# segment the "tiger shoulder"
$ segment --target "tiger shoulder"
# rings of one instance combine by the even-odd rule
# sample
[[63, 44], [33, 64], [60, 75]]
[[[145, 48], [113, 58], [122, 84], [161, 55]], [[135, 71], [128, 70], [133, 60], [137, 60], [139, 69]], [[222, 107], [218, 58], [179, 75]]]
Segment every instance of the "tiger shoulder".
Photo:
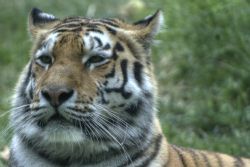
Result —
[[157, 113], [157, 83], [155, 79], [150, 48], [154, 38], [162, 27], [164, 18], [162, 12], [158, 11], [154, 14], [132, 24], [114, 18], [102, 19], [96, 19], [81, 17], [70, 17], [59, 19], [53, 15], [34, 8], [29, 15], [28, 29], [32, 40], [32, 46], [30, 58], [19, 79], [13, 100], [10, 118], [10, 123], [14, 130], [11, 146], [10, 167], [250, 167], [250, 160], [245, 158], [229, 156], [229, 155], [179, 147], [168, 143], [162, 132]]

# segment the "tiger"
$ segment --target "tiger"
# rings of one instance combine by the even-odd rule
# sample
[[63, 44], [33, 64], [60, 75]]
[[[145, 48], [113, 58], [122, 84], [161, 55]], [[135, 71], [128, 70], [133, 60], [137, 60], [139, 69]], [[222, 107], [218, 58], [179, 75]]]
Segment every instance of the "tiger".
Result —
[[246, 158], [236, 157], [221, 153], [185, 148], [168, 143], [166, 138], [163, 134], [157, 114], [157, 83], [154, 73], [154, 68], [151, 58], [151, 48], [154, 38], [161, 30], [164, 25], [164, 16], [161, 10], [134, 23], [129, 23], [117, 18], [105, 18], [97, 19], [80, 16], [60, 19], [49, 13], [44, 12], [34, 7], [28, 17], [28, 29], [33, 45], [30, 54], [30, 59], [20, 76], [13, 99], [10, 123], [14, 130], [10, 148], [9, 167], [250, 167], [250, 160]]

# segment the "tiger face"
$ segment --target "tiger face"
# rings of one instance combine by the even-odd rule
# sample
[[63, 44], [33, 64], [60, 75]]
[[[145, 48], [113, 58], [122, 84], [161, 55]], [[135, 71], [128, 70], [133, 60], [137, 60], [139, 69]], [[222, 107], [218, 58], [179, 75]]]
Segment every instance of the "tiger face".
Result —
[[[29, 30], [32, 37], [33, 45], [30, 61], [24, 71], [17, 88], [17, 95], [14, 99], [14, 107], [21, 107], [11, 115], [11, 121], [16, 132], [30, 143], [35, 143], [40, 147], [44, 146], [53, 148], [52, 144], [63, 144], [63, 147], [67, 147], [68, 142], [70, 149], [75, 144], [84, 144], [88, 147], [94, 147], [92, 150], [105, 149], [112, 147], [120, 147], [121, 142], [123, 146], [136, 145], [145, 137], [144, 143], [150, 135], [144, 135], [151, 132], [150, 126], [155, 116], [154, 107], [156, 90], [152, 66], [150, 60], [150, 46], [152, 39], [158, 32], [162, 23], [163, 17], [161, 12], [159, 11], [143, 20], [133, 24], [129, 24], [117, 19], [91, 19], [79, 17], [72, 17], [64, 19], [59, 19], [50, 14], [45, 13], [37, 9], [33, 9], [29, 18]], [[101, 146], [97, 148], [92, 145], [99, 142]]]

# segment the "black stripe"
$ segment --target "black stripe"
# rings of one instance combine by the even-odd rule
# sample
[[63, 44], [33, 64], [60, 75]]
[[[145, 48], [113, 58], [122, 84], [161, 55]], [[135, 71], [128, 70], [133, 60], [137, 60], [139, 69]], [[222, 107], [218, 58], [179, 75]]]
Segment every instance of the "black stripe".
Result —
[[111, 21], [105, 20], [98, 20], [101, 22], [114, 27], [119, 27], [119, 25]]
[[80, 27], [76, 27], [74, 28], [63, 28], [56, 30], [53, 31], [56, 32], [61, 33], [64, 32], [77, 32], [82, 31], [82, 28]]
[[138, 114], [141, 110], [142, 104], [143, 104], [142, 100], [139, 100], [138, 102], [134, 104], [130, 104], [126, 109], [125, 107], [125, 111], [130, 115], [133, 116], [137, 116]]
[[112, 58], [115, 60], [117, 60], [118, 56], [116, 52], [117, 51], [122, 52], [120, 51], [124, 51], [124, 49], [122, 45], [121, 45], [118, 41], [113, 49]]
[[153, 96], [152, 92], [144, 91], [143, 93], [146, 98], [149, 99], [153, 97]]
[[103, 50], [107, 50], [111, 48], [110, 44], [107, 43], [103, 48]]
[[115, 50], [113, 49], [112, 59], [113, 58], [115, 60], [117, 60], [118, 56]]
[[154, 150], [150, 156], [141, 164], [137, 167], [145, 167], [150, 164], [151, 161], [157, 156], [160, 149], [160, 148], [162, 141], [162, 135], [159, 135], [156, 140], [155, 142], [155, 146]]
[[180, 149], [175, 146], [173, 144], [172, 147], [176, 152], [178, 155], [180, 159], [182, 164], [183, 164], [183, 167], [188, 167], [188, 164], [187, 166], [183, 153], [179, 150]]
[[34, 96], [33, 91], [34, 93], [34, 88], [32, 83], [35, 82], [35, 78], [36, 78], [35, 74], [32, 70], [32, 67], [30, 70], [31, 74], [30, 75], [30, 79], [31, 85], [28, 93], [29, 93], [30, 100], [31, 99], [33, 99], [33, 94]]
[[158, 13], [158, 10], [155, 14], [148, 17], [142, 20], [135, 22], [134, 25], [142, 25], [146, 26], [155, 18]]
[[62, 28], [71, 28], [80, 27], [82, 26], [78, 23], [80, 22], [73, 22], [71, 23], [61, 24], [54, 28], [56, 29], [53, 30], [58, 30]]
[[113, 28], [107, 25], [100, 23], [94, 22], [96, 23], [92, 23], [91, 26], [97, 26], [95, 27], [101, 26], [107, 28], [105, 29], [111, 33], [111, 34], [116, 35], [117, 31]]
[[97, 37], [94, 37], [94, 40], [98, 43], [98, 47], [102, 47], [103, 45], [102, 41]]
[[83, 20], [87, 20], [87, 19], [80, 17], [68, 17], [64, 19], [63, 22], [63, 23], [76, 22], [81, 22], [81, 24]]
[[22, 83], [21, 88], [19, 94], [20, 92], [20, 96], [25, 97], [27, 98], [26, 91], [26, 89], [30, 81], [32, 73], [32, 62], [29, 62], [28, 69], [28, 73], [27, 71], [26, 75], [24, 79], [24, 82]]
[[[28, 92], [29, 94], [30, 99], [33, 99], [33, 90], [34, 92], [32, 85], [31, 86]], [[31, 81], [30, 80], [30, 82], [31, 82]]]
[[114, 48], [116, 50], [120, 52], [123, 52], [124, 51], [124, 47], [122, 46], [120, 42], [117, 42]]
[[140, 87], [142, 84], [142, 71], [143, 65], [142, 64], [138, 62], [134, 62], [134, 69], [133, 67], [134, 76]]
[[106, 73], [105, 78], [113, 78], [115, 75], [115, 64], [114, 64], [111, 71], [107, 74]]
[[86, 24], [88, 25], [83, 25], [88, 28], [98, 29], [98, 26], [94, 24]]
[[106, 27], [107, 31], [109, 31], [111, 34], [116, 35], [116, 33], [117, 33], [115, 29], [108, 27]]
[[127, 70], [128, 60], [124, 59], [121, 61], [121, 68], [124, 80], [122, 85], [120, 89], [121, 92], [124, 98], [127, 99], [131, 97], [132, 93], [128, 92], [125, 91], [125, 86], [128, 81], [128, 77]]
[[104, 93], [101, 89], [100, 91], [101, 99], [101, 103], [104, 104], [109, 104], [109, 101], [105, 99], [104, 94]]
[[124, 107], [125, 105], [125, 103], [121, 103], [123, 104], [119, 104], [118, 107]]
[[103, 34], [103, 31], [100, 30], [95, 28], [90, 28], [85, 31], [90, 32], [94, 32], [98, 33]]
[[206, 167], [211, 167], [211, 165], [207, 156], [208, 155], [202, 152], [200, 152], [201, 156], [202, 156], [204, 161], [206, 165]]
[[221, 158], [219, 154], [215, 153], [215, 157], [217, 160], [217, 162], [219, 167], [223, 167], [222, 159]]
[[140, 150], [136, 153], [126, 162], [118, 166], [119, 167], [124, 167], [128, 166], [132, 163], [139, 159], [139, 158], [144, 157], [145, 153], [149, 150], [149, 147], [150, 149], [152, 145], [154, 145], [153, 148], [154, 146], [154, 151], [152, 153], [143, 163], [136, 167], [145, 167], [147, 165], [154, 159], [158, 152], [161, 144], [162, 139], [162, 135], [158, 135], [149, 145], [150, 146], [147, 146], [144, 150]]
[[132, 95], [132, 93], [130, 92], [126, 92], [125, 90], [125, 86], [128, 81], [127, 70], [128, 60], [124, 59], [123, 59], [120, 64], [121, 66], [121, 68], [123, 76], [123, 82], [121, 87], [119, 88], [107, 88], [104, 90], [108, 93], [114, 92], [121, 93], [122, 96], [126, 99], [130, 98]]
[[235, 167], [244, 167], [245, 165], [245, 164], [240, 157], [235, 157], [234, 164]]
[[186, 150], [191, 154], [192, 159], [194, 162], [195, 167], [199, 167], [199, 164], [197, 160], [199, 158], [195, 151], [191, 149]]

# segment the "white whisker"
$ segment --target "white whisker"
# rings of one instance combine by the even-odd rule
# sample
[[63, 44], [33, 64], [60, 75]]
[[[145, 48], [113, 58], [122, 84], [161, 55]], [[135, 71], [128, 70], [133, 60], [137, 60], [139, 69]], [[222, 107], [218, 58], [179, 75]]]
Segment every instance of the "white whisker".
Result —
[[117, 139], [117, 138], [112, 135], [109, 131], [104, 128], [102, 124], [99, 123], [101, 122], [95, 122], [95, 124], [99, 127], [107, 134], [109, 135], [107, 136], [110, 136], [120, 147], [123, 151], [127, 160], [129, 160], [133, 165], [133, 162], [130, 156], [123, 145], [123, 144], [120, 143]]
[[4, 111], [1, 115], [0, 113], [0, 118], [5, 116], [9, 113], [15, 110], [19, 110], [24, 108], [28, 106], [29, 106], [29, 104], [25, 104], [27, 105], [24, 105], [12, 108], [10, 110]]

